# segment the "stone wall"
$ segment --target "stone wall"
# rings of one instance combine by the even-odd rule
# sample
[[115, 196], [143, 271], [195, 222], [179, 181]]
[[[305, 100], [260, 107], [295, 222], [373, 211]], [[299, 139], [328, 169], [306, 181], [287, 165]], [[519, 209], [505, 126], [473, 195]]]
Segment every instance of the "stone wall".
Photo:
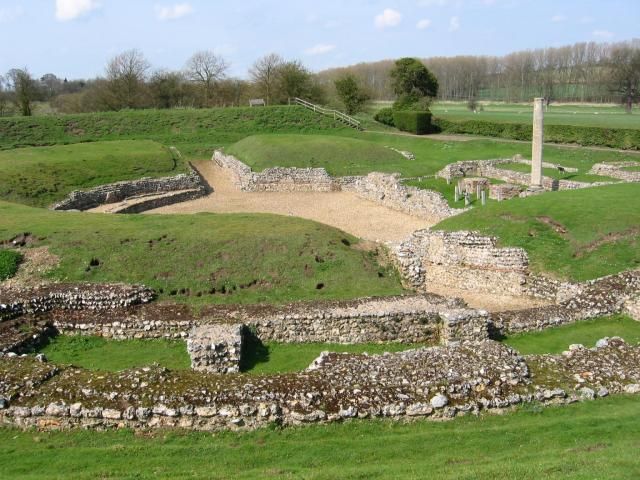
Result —
[[131, 214], [140, 213], [162, 207], [196, 199], [206, 195], [206, 191], [202, 189], [194, 189], [190, 190], [186, 190], [173, 192], [161, 195], [154, 195], [148, 198], [139, 199], [134, 202], [125, 202], [125, 205], [124, 205], [115, 209], [110, 213], [127, 214]]
[[150, 302], [155, 296], [154, 291], [142, 285], [108, 284], [53, 284], [35, 288], [15, 289], [6, 289], [0, 290], [0, 321], [26, 314], [34, 314], [51, 311], [55, 309], [68, 310], [99, 310], [125, 308], [134, 305]]
[[156, 194], [174, 191], [193, 190], [192, 195], [203, 196], [208, 192], [209, 188], [201, 177], [195, 170], [191, 169], [190, 173], [171, 177], [157, 178], [144, 178], [137, 180], [119, 182], [100, 186], [92, 189], [75, 191], [71, 192], [67, 198], [51, 206], [52, 210], [87, 210], [101, 205], [119, 202], [132, 197], [149, 194]]
[[625, 302], [625, 313], [635, 320], [640, 322], [640, 295], [639, 295], [629, 299]]
[[333, 178], [322, 168], [271, 168], [259, 173], [252, 172], [250, 167], [231, 155], [227, 155], [216, 149], [212, 160], [218, 165], [228, 171], [235, 186], [242, 191], [271, 191], [275, 192], [302, 191], [328, 192], [333, 191], [348, 191], [368, 200], [398, 211], [436, 222], [461, 213], [466, 210], [450, 208], [444, 197], [438, 192], [404, 186], [399, 179], [399, 174], [370, 173], [366, 176], [349, 176]]
[[195, 327], [190, 333], [187, 343], [187, 350], [191, 359], [191, 366], [193, 370], [211, 373], [236, 373], [240, 371], [240, 363], [245, 325], [237, 324], [215, 324]]
[[449, 217], [463, 213], [466, 209], [451, 208], [442, 194], [434, 191], [405, 186], [399, 180], [400, 174], [389, 174], [373, 172], [363, 177], [346, 177], [339, 179], [342, 190], [354, 192], [359, 196], [368, 200], [373, 201], [389, 208], [428, 220], [435, 223]]
[[[623, 392], [640, 393], [640, 347], [629, 345], [617, 337], [598, 340], [595, 348], [574, 345], [561, 355], [533, 355], [524, 357], [502, 344], [490, 341], [419, 349], [380, 355], [323, 353], [306, 371], [281, 375], [219, 375], [167, 370], [156, 366], [117, 372], [93, 372], [39, 362], [32, 358], [0, 357], [0, 423], [25, 428], [151, 428], [178, 427], [199, 430], [249, 429], [271, 425], [295, 425], [333, 422], [358, 418], [388, 418], [393, 419], [426, 418], [442, 419], [496, 409], [500, 412], [511, 406], [534, 401], [544, 404], [566, 404]], [[548, 373], [542, 377], [531, 377], [531, 364]], [[580, 378], [572, 386], [566, 387], [566, 379]]]
[[629, 182], [640, 182], [640, 171], [632, 171], [623, 169], [626, 167], [640, 167], [640, 162], [630, 161], [625, 162], [599, 163], [594, 164], [589, 172], [591, 174], [611, 177]]
[[93, 312], [53, 312], [40, 319], [50, 322], [60, 333], [96, 335], [118, 339], [137, 338], [186, 338], [194, 327], [213, 324], [243, 324], [250, 328], [260, 340], [288, 343], [320, 342], [339, 343], [399, 342], [408, 343], [436, 343], [460, 340], [480, 340], [488, 338], [488, 318], [486, 312], [468, 309], [462, 301], [455, 299], [448, 300], [436, 295], [416, 295], [396, 297], [359, 299], [351, 301], [327, 302], [302, 302], [281, 306], [208, 306], [196, 317], [185, 308], [168, 305], [151, 305], [97, 314]]
[[522, 190], [520, 185], [508, 183], [503, 184], [493, 184], [489, 186], [489, 198], [494, 199], [500, 201], [509, 199], [514, 198], [519, 196]]

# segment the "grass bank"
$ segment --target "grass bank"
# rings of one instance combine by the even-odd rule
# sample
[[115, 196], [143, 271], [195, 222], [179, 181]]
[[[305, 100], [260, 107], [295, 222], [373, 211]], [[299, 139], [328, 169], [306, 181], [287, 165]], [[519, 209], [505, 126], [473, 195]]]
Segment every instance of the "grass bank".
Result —
[[45, 207], [64, 198], [73, 190], [85, 189], [118, 181], [138, 179], [142, 177], [159, 177], [176, 175], [187, 171], [187, 166], [180, 156], [157, 142], [145, 140], [137, 141], [114, 141], [32, 148], [21, 148], [12, 150], [0, 151], [0, 199], [40, 207]]
[[480, 478], [503, 479], [634, 479], [640, 477], [640, 467], [637, 460], [638, 432], [640, 425], [640, 400], [629, 396], [619, 396], [561, 407], [538, 409], [533, 406], [525, 407], [516, 413], [499, 416], [466, 417], [447, 422], [419, 421], [407, 424], [387, 421], [355, 421], [342, 424], [273, 430], [265, 429], [248, 433], [218, 433], [171, 431], [136, 433], [126, 430], [102, 432], [88, 431], [53, 432], [19, 431], [7, 428], [0, 429], [0, 464], [5, 477], [15, 479], [66, 478], [84, 479], [105, 478], [223, 478], [387, 479], [407, 478], [472, 479]]
[[356, 238], [334, 228], [300, 218], [258, 214], [135, 215], [112, 215], [50, 211], [0, 201], [0, 242], [29, 231], [37, 240], [32, 246], [48, 246], [51, 252], [60, 257], [60, 264], [48, 274], [50, 278], [63, 281], [112, 282], [144, 283], [160, 292], [160, 298], [192, 303], [277, 303], [307, 299], [342, 299], [373, 295], [389, 295], [403, 293], [398, 274], [392, 267], [380, 264], [377, 252], [363, 249]]
[[609, 186], [569, 191], [551, 192], [544, 195], [489, 204], [443, 221], [434, 228], [445, 230], [476, 230], [484, 234], [498, 236], [500, 245], [522, 247], [529, 253], [532, 271], [548, 274], [563, 279], [581, 281], [640, 267], [640, 198], [637, 194], [637, 184], [617, 184]]

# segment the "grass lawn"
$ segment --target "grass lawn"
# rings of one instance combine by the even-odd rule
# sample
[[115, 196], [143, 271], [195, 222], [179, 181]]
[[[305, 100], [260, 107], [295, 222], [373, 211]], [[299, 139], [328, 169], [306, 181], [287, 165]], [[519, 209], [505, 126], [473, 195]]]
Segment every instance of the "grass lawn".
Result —
[[[547, 125], [569, 125], [614, 128], [640, 129], [640, 109], [634, 109], [634, 113], [627, 114], [622, 106], [602, 105], [551, 105], [545, 112], [544, 120]], [[455, 103], [451, 102], [443, 102], [432, 105], [431, 109], [435, 116], [451, 120], [480, 120], [496, 122], [532, 124], [533, 108], [532, 104], [515, 104], [497, 103], [483, 104], [483, 110], [475, 114], [467, 108], [466, 102]]]
[[[380, 265], [376, 252], [362, 249], [357, 239], [332, 227], [293, 217], [259, 214], [131, 215], [110, 215], [68, 212], [55, 212], [0, 201], [0, 241], [10, 239], [23, 232], [29, 232], [39, 240], [33, 246], [47, 245], [61, 260], [60, 265], [48, 274], [50, 278], [65, 281], [114, 282], [144, 283], [160, 292], [160, 298], [193, 303], [249, 303], [266, 302], [277, 303], [306, 299], [342, 299], [373, 295], [395, 295], [403, 292], [397, 271], [393, 267]], [[92, 259], [98, 260], [99, 266], [89, 266]]]
[[634, 344], [640, 342], [640, 322], [623, 315], [614, 316], [576, 322], [576, 323], [548, 329], [538, 332], [533, 332], [514, 335], [502, 340], [508, 345], [512, 347], [522, 354], [540, 354], [551, 353], [556, 354], [566, 350], [570, 344], [582, 344], [588, 348], [595, 346], [596, 341], [602, 338], [617, 336], [622, 337], [627, 343]]
[[637, 453], [640, 424], [640, 398], [628, 396], [617, 396], [595, 401], [541, 409], [530, 406], [515, 413], [499, 416], [466, 417], [447, 422], [418, 421], [406, 424], [391, 421], [371, 420], [279, 430], [264, 429], [247, 433], [217, 433], [173, 431], [134, 432], [127, 430], [101, 432], [77, 430], [66, 432], [20, 431], [8, 428], [0, 429], [2, 475], [11, 479], [70, 478], [79, 479], [112, 478], [154, 479], [159, 478], [248, 479], [263, 478], [346, 479], [479, 479], [637, 479], [640, 475]]
[[476, 230], [482, 233], [497, 236], [501, 245], [522, 247], [529, 253], [532, 271], [553, 275], [558, 278], [581, 281], [640, 267], [640, 198], [637, 184], [618, 184], [608, 186], [570, 191], [551, 192], [538, 196], [493, 203], [445, 220], [434, 228], [445, 230]]
[[73, 190], [84, 189], [117, 181], [136, 179], [143, 177], [159, 177], [179, 174], [187, 171], [186, 163], [171, 152], [172, 151], [155, 141], [114, 141], [32, 148], [22, 148], [11, 150], [0, 151], [0, 199], [34, 206], [45, 207], [64, 198]]
[[419, 344], [409, 344], [393, 343], [377, 344], [373, 343], [348, 345], [327, 343], [283, 343], [269, 342], [265, 344], [252, 339], [243, 349], [243, 361], [242, 370], [252, 374], [260, 374], [281, 373], [301, 371], [307, 368], [323, 351], [338, 352], [380, 354], [387, 352], [396, 352], [424, 346]]
[[174, 370], [190, 368], [190, 361], [185, 341], [179, 340], [154, 339], [114, 340], [91, 336], [68, 336], [62, 335], [50, 339], [47, 345], [38, 350], [45, 354], [49, 361], [56, 363], [69, 364], [92, 370], [118, 371], [157, 363], [164, 367]]
[[17, 271], [20, 263], [22, 259], [22, 255], [17, 252], [12, 250], [0, 249], [0, 281], [4, 280], [13, 276]]
[[[530, 145], [489, 140], [477, 140], [464, 142], [433, 140], [426, 137], [413, 137], [380, 132], [359, 132], [352, 130], [344, 130], [328, 136], [324, 134], [294, 135], [258, 135], [246, 138], [226, 149], [257, 171], [276, 166], [323, 167], [333, 176], [364, 175], [373, 171], [396, 172], [407, 178], [432, 175], [448, 164], [456, 161], [507, 158], [519, 153], [530, 159], [531, 149]], [[594, 163], [601, 162], [637, 160], [637, 155], [622, 153], [558, 147], [545, 147], [545, 160], [580, 169], [580, 174], [586, 173]], [[412, 152], [416, 156], [416, 160], [409, 160], [384, 147], [391, 147]], [[359, 140], [358, 142], [342, 140], [338, 137]], [[334, 150], [331, 145], [340, 145], [339, 151]]]

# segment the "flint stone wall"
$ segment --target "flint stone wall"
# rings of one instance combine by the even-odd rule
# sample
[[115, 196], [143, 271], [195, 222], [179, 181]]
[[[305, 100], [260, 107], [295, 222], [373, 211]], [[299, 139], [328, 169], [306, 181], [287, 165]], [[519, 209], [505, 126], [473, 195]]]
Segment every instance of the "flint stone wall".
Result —
[[640, 295], [639, 295], [629, 299], [625, 302], [625, 312], [632, 318], [637, 321], [640, 321]]
[[392, 209], [435, 222], [461, 213], [466, 210], [450, 208], [444, 197], [438, 192], [404, 186], [399, 179], [399, 174], [370, 173], [366, 176], [349, 176], [333, 178], [322, 168], [271, 168], [259, 173], [252, 172], [251, 168], [233, 156], [216, 150], [212, 160], [220, 167], [228, 170], [233, 184], [242, 191], [270, 191], [274, 192], [311, 191], [319, 192], [340, 191], [352, 192], [361, 197]]
[[636, 171], [624, 170], [624, 167], [640, 167], [640, 162], [628, 161], [627, 162], [599, 163], [594, 164], [589, 172], [591, 174], [611, 177], [629, 182], [640, 182], [640, 171]]
[[238, 324], [219, 324], [215, 325], [206, 325], [193, 328], [189, 335], [187, 343], [187, 350], [191, 359], [191, 366], [193, 370], [211, 373], [238, 373], [240, 369], [241, 354], [243, 342], [244, 325]]
[[10, 289], [0, 290], [0, 321], [26, 314], [36, 314], [50, 311], [54, 309], [71, 310], [100, 310], [122, 308], [150, 302], [154, 298], [155, 294], [153, 290], [141, 285], [111, 284], [82, 284], [78, 285], [60, 284], [55, 284], [31, 289]]
[[196, 318], [184, 313], [174, 312], [167, 315], [159, 313], [147, 315], [144, 307], [120, 313], [97, 316], [90, 312], [77, 313], [73, 315], [54, 315], [49, 317], [54, 327], [63, 334], [88, 334], [120, 339], [137, 338], [185, 338], [194, 327], [212, 324], [243, 324], [250, 328], [260, 340], [287, 343], [321, 342], [340, 343], [400, 342], [405, 343], [430, 343], [434, 344], [460, 340], [480, 340], [488, 338], [488, 316], [486, 312], [466, 308], [464, 303], [458, 299], [449, 300], [433, 295], [417, 295], [400, 297], [359, 299], [354, 301], [302, 303], [280, 306], [264, 306], [258, 311], [239, 306], [212, 306], [203, 313], [203, 318]]
[[134, 203], [128, 204], [116, 209], [111, 213], [126, 214], [133, 214], [155, 209], [174, 204], [197, 199], [206, 195], [206, 191], [202, 189], [194, 189], [192, 190], [188, 190], [173, 192], [160, 196], [155, 196], [151, 198], [138, 200]]
[[493, 184], [489, 186], [489, 198], [494, 199], [500, 201], [509, 199], [514, 198], [519, 196], [521, 192], [521, 186], [519, 185], [508, 183], [503, 184]]
[[156, 178], [144, 178], [137, 180], [120, 182], [104, 185], [88, 190], [80, 190], [71, 192], [67, 198], [51, 206], [51, 210], [86, 210], [106, 204], [119, 202], [132, 197], [149, 194], [156, 194], [174, 191], [193, 190], [193, 198], [206, 195], [208, 187], [199, 174], [191, 168], [191, 172], [187, 174], [180, 174], [172, 177]]

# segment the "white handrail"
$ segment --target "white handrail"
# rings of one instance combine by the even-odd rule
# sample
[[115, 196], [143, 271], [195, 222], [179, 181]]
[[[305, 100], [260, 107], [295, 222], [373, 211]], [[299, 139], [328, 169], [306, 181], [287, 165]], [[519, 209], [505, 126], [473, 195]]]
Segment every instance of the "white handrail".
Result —
[[315, 112], [327, 115], [333, 116], [334, 119], [339, 119], [343, 121], [353, 127], [358, 129], [362, 129], [361, 123], [354, 118], [342, 112], [336, 110], [330, 109], [325, 108], [302, 99], [295, 97], [294, 102], [306, 108], [311, 109]]

